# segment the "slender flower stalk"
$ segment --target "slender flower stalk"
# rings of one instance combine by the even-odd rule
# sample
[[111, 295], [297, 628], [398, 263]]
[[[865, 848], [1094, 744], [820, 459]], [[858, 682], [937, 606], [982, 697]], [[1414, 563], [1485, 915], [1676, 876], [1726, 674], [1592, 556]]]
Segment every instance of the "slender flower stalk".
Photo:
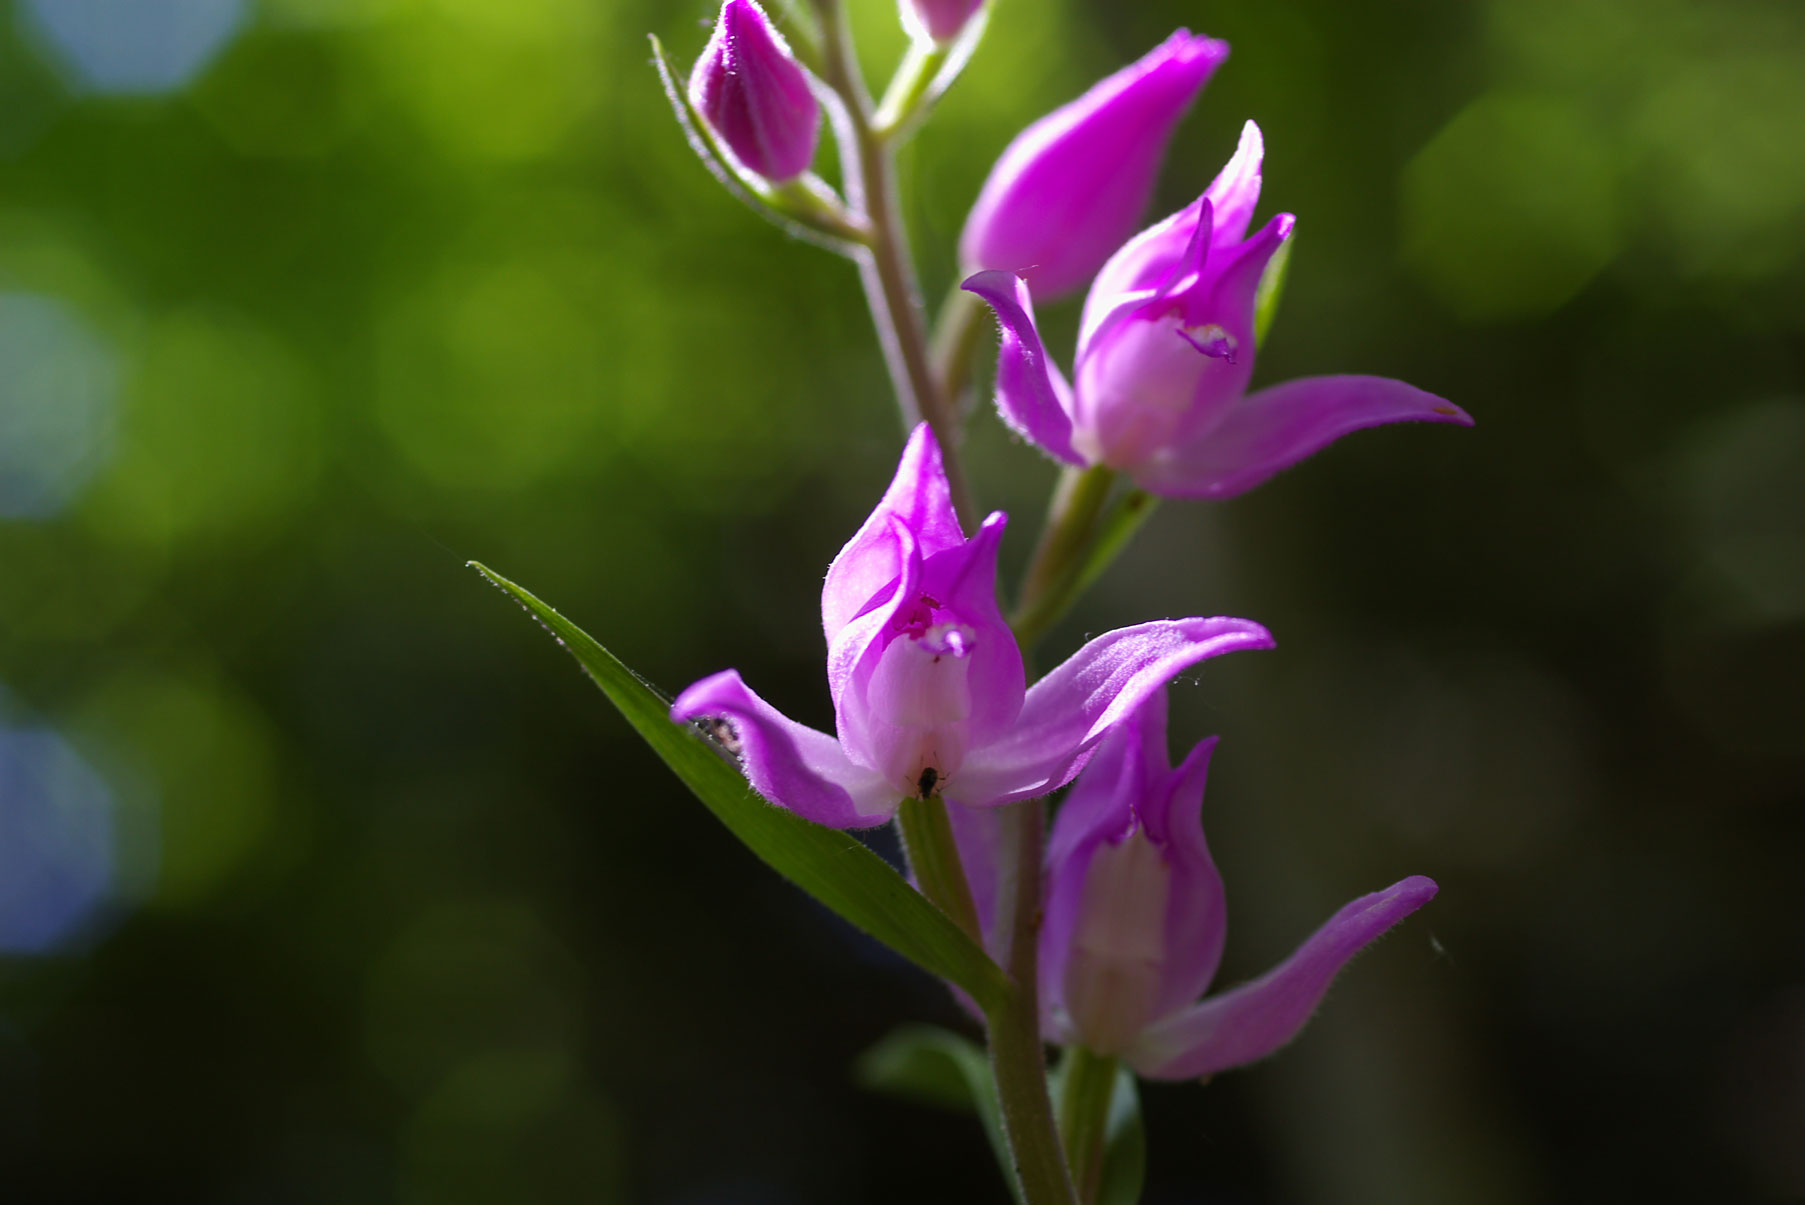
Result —
[[976, 514], [967, 483], [959, 465], [959, 430], [952, 408], [940, 390], [928, 344], [926, 320], [899, 208], [892, 153], [876, 129], [872, 102], [859, 69], [842, 0], [815, 0], [823, 35], [823, 79], [841, 101], [836, 123], [846, 194], [851, 205], [864, 213], [871, 234], [858, 258], [866, 294], [907, 429], [924, 419], [933, 430], [948, 468], [955, 508], [963, 521], [971, 523]]
[[996, 930], [1003, 945], [1001, 962], [1013, 985], [1002, 1007], [986, 1016], [992, 1070], [1017, 1175], [1029, 1205], [1076, 1205], [1076, 1197], [1047, 1087], [1045, 1052], [1038, 988], [1045, 814], [1043, 801], [1036, 799], [1000, 810], [996, 831], [998, 836]]

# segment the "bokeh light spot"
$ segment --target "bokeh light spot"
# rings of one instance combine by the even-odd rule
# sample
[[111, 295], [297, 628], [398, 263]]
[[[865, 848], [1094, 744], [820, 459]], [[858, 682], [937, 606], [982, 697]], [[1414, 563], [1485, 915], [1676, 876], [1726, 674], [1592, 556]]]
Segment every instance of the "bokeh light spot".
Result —
[[129, 788], [124, 802], [147, 818], [120, 848], [124, 871], [151, 905], [178, 909], [199, 905], [243, 871], [272, 834], [277, 814], [270, 732], [253, 704], [205, 671], [193, 668], [161, 672], [127, 671], [110, 680], [82, 709], [82, 727], [107, 747], [118, 766], [115, 777]]
[[0, 394], [0, 518], [44, 518], [61, 510], [103, 462], [110, 443], [118, 383], [116, 352], [60, 301], [37, 294], [0, 293]]
[[1773, 623], [1805, 617], [1805, 403], [1790, 399], [1752, 405], [1713, 418], [1682, 445], [1678, 492], [1698, 557], [1729, 596], [1722, 599], [1736, 618], [1753, 623]]
[[1497, 92], [1481, 97], [1455, 117], [1404, 167], [1402, 182], [1403, 255], [1422, 281], [1463, 319], [1482, 322], [1547, 315], [1569, 300], [1615, 257], [1621, 240], [1617, 158], [1611, 144], [1568, 101], [1550, 96]]
[[452, 1071], [420, 1107], [409, 1126], [402, 1149], [406, 1178], [403, 1200], [438, 1205], [480, 1205], [499, 1200], [572, 1203], [614, 1199], [619, 1187], [619, 1124], [613, 1111], [599, 1096], [574, 1082], [575, 1069], [567, 1060], [542, 1052], [497, 1051], [478, 1055]]
[[503, 1050], [562, 1059], [569, 1057], [577, 1036], [579, 1010], [573, 989], [579, 970], [569, 953], [547, 932], [530, 909], [506, 900], [452, 902], [430, 910], [404, 929], [372, 969], [367, 998], [366, 1033], [371, 1058], [397, 1085], [417, 1091], [429, 1089], [466, 1060], [484, 1052]]
[[1799, 131], [1805, 128], [1805, 55], [1795, 54], [1753, 54], [1687, 63], [1684, 69], [1663, 77], [1646, 97], [1637, 130], [1646, 145], [1659, 186], [1648, 195], [1668, 234], [1666, 249], [1684, 270], [1750, 277], [1770, 276], [1790, 268], [1805, 245], [1805, 162]]
[[157, 547], [188, 539], [252, 535], [277, 526], [308, 499], [318, 469], [319, 445], [317, 402], [306, 368], [286, 347], [235, 316], [189, 312], [159, 321], [148, 333], [124, 399], [117, 458], [103, 480], [95, 482], [91, 521], [104, 533], [123, 542]]
[[363, 115], [355, 75], [324, 38], [292, 36], [255, 36], [242, 39], [190, 94], [192, 102], [234, 150], [247, 155], [280, 158], [314, 157], [336, 148]]
[[0, 953], [44, 954], [80, 934], [110, 897], [114, 874], [114, 799], [107, 784], [56, 731], [43, 727], [11, 727], [0, 719]]
[[389, 435], [414, 467], [444, 484], [516, 490], [562, 471], [588, 466], [608, 455], [615, 441], [608, 436], [622, 409], [645, 404], [641, 398], [621, 396], [609, 353], [616, 336], [605, 321], [607, 263], [589, 246], [567, 246], [540, 254], [456, 256], [431, 283], [392, 307], [380, 335], [380, 418]]
[[517, 160], [542, 156], [555, 149], [599, 101], [608, 73], [597, 68], [602, 56], [598, 8], [585, 0], [510, 0], [509, 4], [480, 0], [425, 0], [407, 20], [394, 22], [381, 56], [398, 100], [407, 105], [443, 151], [453, 158]]
[[246, 14], [246, 0], [23, 0], [22, 12], [29, 15], [31, 26], [55, 57], [70, 68], [84, 86], [96, 92], [120, 94], [160, 93], [177, 89], [198, 73], [237, 31]]

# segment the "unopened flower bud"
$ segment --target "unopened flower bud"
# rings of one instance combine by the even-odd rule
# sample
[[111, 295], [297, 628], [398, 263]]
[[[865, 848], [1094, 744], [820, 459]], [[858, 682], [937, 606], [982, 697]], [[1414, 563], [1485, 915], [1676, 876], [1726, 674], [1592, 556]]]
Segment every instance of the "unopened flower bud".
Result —
[[1018, 273], [1027, 280], [1039, 302], [1076, 290], [1092, 277], [1134, 231], [1149, 201], [1170, 136], [1190, 103], [1228, 53], [1227, 43], [1180, 30], [1138, 61], [1099, 82], [1081, 97], [1028, 126], [1006, 149], [993, 168], [967, 220], [959, 247], [966, 270], [999, 269]]
[[901, 8], [905, 27], [917, 34], [937, 43], [949, 42], [960, 34], [968, 22], [983, 5], [983, 0], [902, 0]]
[[806, 73], [754, 0], [725, 0], [707, 47], [695, 66], [689, 82], [689, 99], [742, 166], [777, 183], [802, 174], [814, 159], [821, 113]]

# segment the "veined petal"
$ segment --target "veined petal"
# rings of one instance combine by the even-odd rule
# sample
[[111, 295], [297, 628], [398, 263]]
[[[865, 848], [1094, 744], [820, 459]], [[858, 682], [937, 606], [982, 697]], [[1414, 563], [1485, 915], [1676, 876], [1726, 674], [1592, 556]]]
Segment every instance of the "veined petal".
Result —
[[909, 437], [892, 483], [870, 516], [829, 566], [822, 597], [823, 628], [830, 647], [843, 626], [887, 598], [887, 589], [902, 570], [903, 555], [891, 519], [896, 518], [912, 535], [922, 559], [962, 543], [964, 536], [953, 507], [938, 445], [927, 423], [918, 424]]
[[1260, 194], [1263, 157], [1263, 137], [1256, 123], [1250, 120], [1245, 123], [1235, 154], [1204, 194], [1214, 208], [1215, 224], [1212, 240], [1214, 246], [1225, 249], [1238, 245], [1244, 238]]
[[1355, 953], [1435, 896], [1436, 883], [1419, 875], [1347, 904], [1283, 963], [1263, 977], [1206, 1000], [1147, 1028], [1124, 1057], [1144, 1077], [1175, 1080], [1199, 1077], [1261, 1059], [1290, 1041], [1309, 1019], [1336, 974]]
[[[1226, 910], [1223, 884], [1208, 847], [1201, 821], [1201, 809], [1209, 764], [1218, 740], [1214, 736], [1199, 743], [1165, 782], [1163, 799], [1145, 809], [1149, 829], [1165, 844], [1173, 870], [1165, 933], [1167, 960], [1153, 1016], [1163, 1016], [1194, 1001], [1207, 989], [1219, 966], [1226, 938]], [[1164, 757], [1164, 736], [1162, 731], [1160, 755]]]
[[1002, 330], [996, 377], [996, 403], [1001, 416], [1010, 428], [1057, 459], [1076, 466], [1085, 463], [1071, 448], [1070, 387], [1046, 351], [1035, 324], [1027, 281], [1012, 272], [988, 270], [971, 275], [960, 287], [984, 299], [995, 312]]
[[[1149, 779], [1144, 755], [1145, 707], [1102, 739], [1077, 782], [1059, 806], [1046, 852], [1045, 909], [1039, 949], [1039, 982], [1043, 1029], [1052, 1040], [1065, 1044], [1078, 1040], [1065, 1005], [1065, 977], [1083, 911], [1085, 885], [1092, 856], [1103, 843], [1123, 838], [1135, 823], [1135, 806], [1143, 799]], [[1163, 714], [1159, 719], [1163, 738]]]
[[751, 785], [768, 800], [817, 823], [844, 829], [871, 827], [886, 822], [896, 811], [901, 798], [876, 773], [854, 763], [834, 737], [788, 719], [749, 689], [735, 670], [725, 670], [693, 684], [678, 697], [671, 709], [672, 720], [680, 722], [704, 719], [726, 720], [732, 731], [723, 739], [736, 754]]
[[1047, 793], [1069, 781], [1085, 764], [1100, 739], [1175, 676], [1198, 661], [1239, 649], [1271, 647], [1272, 640], [1266, 629], [1248, 620], [1221, 617], [1156, 621], [1118, 630], [1094, 639], [1027, 691], [1020, 717], [1006, 738], [969, 752], [957, 790], [960, 801], [976, 806], [1013, 802]]
[[1346, 375], [1296, 379], [1243, 397], [1214, 428], [1136, 469], [1137, 483], [1154, 493], [1177, 498], [1226, 498], [1249, 490], [1343, 436], [1368, 427], [1403, 421], [1423, 421], [1472, 426], [1471, 417], [1450, 402], [1400, 381], [1375, 377]]

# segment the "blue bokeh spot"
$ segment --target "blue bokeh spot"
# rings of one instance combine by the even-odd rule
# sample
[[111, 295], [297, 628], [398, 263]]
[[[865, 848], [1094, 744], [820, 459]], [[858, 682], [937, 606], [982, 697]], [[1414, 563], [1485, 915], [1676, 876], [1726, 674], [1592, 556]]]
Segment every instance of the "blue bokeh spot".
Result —
[[247, 8], [245, 0], [25, 0], [21, 6], [56, 57], [73, 70], [81, 84], [94, 92], [121, 94], [166, 92], [179, 88], [198, 74], [243, 24]]
[[103, 463], [111, 446], [119, 377], [115, 351], [60, 301], [35, 294], [0, 293], [0, 403], [0, 519], [46, 518], [60, 511]]
[[54, 730], [42, 727], [9, 728], [0, 722], [0, 954], [43, 954], [79, 935], [110, 897], [115, 873], [114, 799], [107, 785]]

